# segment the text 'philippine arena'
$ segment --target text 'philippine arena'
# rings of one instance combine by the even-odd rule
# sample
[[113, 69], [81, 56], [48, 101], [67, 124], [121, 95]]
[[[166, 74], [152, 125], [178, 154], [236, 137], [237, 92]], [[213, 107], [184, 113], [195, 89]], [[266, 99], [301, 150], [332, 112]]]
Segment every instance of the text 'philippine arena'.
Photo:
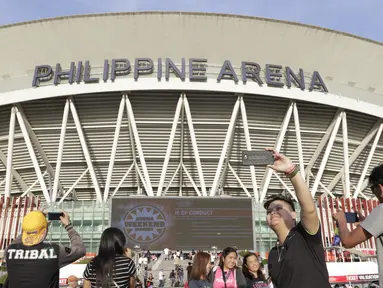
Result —
[[[314, 196], [318, 199], [324, 242], [333, 237], [331, 212], [341, 204], [348, 209], [358, 206], [368, 212], [377, 204], [368, 186], [367, 178], [372, 168], [383, 161], [382, 115], [383, 107], [383, 83], [381, 74], [383, 47], [381, 43], [317, 27], [259, 18], [212, 14], [152, 12], [92, 15], [57, 18], [0, 27], [1, 50], [0, 57], [0, 222], [0, 251], [21, 231], [20, 222], [25, 213], [41, 206], [54, 210], [65, 208], [70, 214], [90, 253], [96, 251], [101, 231], [110, 224], [110, 199], [166, 198], [185, 201], [176, 205], [191, 205], [188, 199], [203, 199], [211, 203], [230, 198], [234, 208], [237, 200], [251, 199], [254, 236], [252, 248], [264, 253], [274, 245], [275, 238], [265, 223], [265, 212], [261, 204], [267, 196], [283, 191], [296, 197], [288, 180], [266, 167], [242, 166], [242, 151], [273, 147], [293, 159], [298, 165]], [[50, 231], [50, 239], [68, 241], [59, 225], [55, 223]], [[371, 241], [363, 247], [374, 250], [375, 244]], [[211, 215], [196, 210], [192, 216]], [[219, 245], [213, 241], [205, 245]]]

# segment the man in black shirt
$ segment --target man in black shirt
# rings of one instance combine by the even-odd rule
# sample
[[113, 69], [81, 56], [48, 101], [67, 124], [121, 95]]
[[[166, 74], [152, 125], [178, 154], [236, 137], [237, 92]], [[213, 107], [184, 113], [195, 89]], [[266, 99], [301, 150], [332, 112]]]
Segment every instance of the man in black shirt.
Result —
[[171, 285], [169, 286], [173, 287], [174, 287], [174, 286], [176, 275], [173, 269], [170, 273], [169, 278], [169, 279], [171, 283]]
[[42, 288], [59, 288], [59, 269], [64, 266], [71, 263], [85, 255], [86, 249], [80, 236], [74, 229], [70, 221], [68, 213], [64, 212], [60, 220], [67, 232], [71, 243], [71, 248], [62, 245], [47, 243], [43, 242], [47, 236], [48, 228], [48, 222], [45, 215], [39, 211], [32, 211], [24, 217], [22, 225], [22, 235], [16, 241], [7, 248], [5, 253], [10, 287], [25, 288], [35, 287]]
[[186, 269], [187, 269], [187, 280], [190, 280], [190, 276], [192, 268], [192, 263], [190, 262], [188, 262], [188, 265]]
[[267, 212], [267, 222], [269, 227], [276, 233], [278, 240], [275, 247], [270, 250], [268, 261], [268, 268], [269, 274], [273, 283], [275, 288], [295, 288], [299, 287], [322, 288], [330, 288], [329, 279], [321, 236], [321, 230], [316, 208], [313, 198], [304, 180], [300, 174], [297, 166], [293, 164], [291, 160], [285, 156], [271, 149], [266, 149], [273, 152], [275, 164], [268, 166], [276, 171], [284, 173], [287, 178], [289, 178], [295, 190], [296, 196], [301, 208], [300, 217], [301, 221], [296, 225], [296, 214], [294, 204], [291, 198], [285, 195], [275, 195], [268, 198], [264, 205]]

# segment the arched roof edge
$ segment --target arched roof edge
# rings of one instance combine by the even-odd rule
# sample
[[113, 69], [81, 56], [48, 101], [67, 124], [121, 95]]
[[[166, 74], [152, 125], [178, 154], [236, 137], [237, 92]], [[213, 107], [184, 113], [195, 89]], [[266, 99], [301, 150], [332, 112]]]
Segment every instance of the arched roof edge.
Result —
[[255, 20], [260, 20], [268, 22], [284, 24], [310, 28], [320, 30], [327, 32], [357, 39], [363, 41], [383, 46], [383, 43], [378, 41], [348, 33], [335, 30], [318, 26], [306, 24], [284, 20], [279, 20], [270, 18], [251, 16], [233, 14], [217, 13], [198, 12], [164, 11], [140, 11], [138, 12], [114, 12], [106, 13], [84, 14], [75, 15], [69, 16], [65, 16], [50, 18], [45, 18], [37, 20], [28, 21], [9, 24], [0, 26], [0, 29], [4, 29], [19, 26], [23, 26], [31, 24], [42, 23], [50, 21], [56, 21], [68, 19], [88, 18], [93, 17], [110, 17], [122, 15], [148, 15], [152, 14], [159, 15], [177, 15], [200, 16], [212, 16], [232, 18]]

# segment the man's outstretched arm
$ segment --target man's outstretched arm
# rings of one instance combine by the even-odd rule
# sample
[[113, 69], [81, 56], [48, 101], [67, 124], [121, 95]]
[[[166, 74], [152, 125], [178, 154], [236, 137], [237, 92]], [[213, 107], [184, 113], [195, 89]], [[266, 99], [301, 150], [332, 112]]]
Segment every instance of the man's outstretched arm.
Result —
[[299, 171], [295, 176], [290, 179], [294, 187], [297, 198], [301, 209], [300, 214], [301, 223], [305, 229], [308, 233], [313, 235], [317, 233], [319, 228], [319, 220], [316, 207], [312, 196], [303, 178]]
[[61, 221], [65, 228], [68, 233], [69, 238], [71, 243], [71, 247], [70, 248], [63, 245], [60, 245], [59, 264], [60, 268], [73, 262], [82, 257], [86, 255], [86, 250], [85, 246], [81, 237], [74, 228], [70, 221], [69, 216], [65, 211], [64, 216], [59, 218]]
[[341, 240], [342, 244], [344, 248], [352, 248], [361, 243], [369, 239], [372, 235], [370, 234], [360, 225], [355, 229], [351, 231], [348, 229], [346, 219], [340, 219], [340, 221], [337, 221], [338, 225], [339, 236]]
[[380, 204], [372, 210], [372, 211], [355, 229], [351, 231], [348, 229], [345, 214], [343, 211], [340, 211], [333, 216], [334, 220], [337, 222], [339, 231], [339, 236], [345, 248], [352, 248], [366, 241], [372, 237], [372, 236], [377, 237], [383, 234], [383, 227], [381, 223], [383, 222], [383, 204]]
[[285, 173], [286, 177], [290, 178], [296, 194], [301, 210], [300, 216], [302, 225], [308, 233], [313, 235], [317, 233], [319, 228], [319, 219], [317, 213], [316, 207], [312, 196], [305, 182], [298, 169], [298, 166], [293, 163], [289, 158], [284, 155], [277, 152], [271, 148], [267, 148], [266, 150], [273, 152], [274, 160], [274, 165], [268, 166], [278, 172]]

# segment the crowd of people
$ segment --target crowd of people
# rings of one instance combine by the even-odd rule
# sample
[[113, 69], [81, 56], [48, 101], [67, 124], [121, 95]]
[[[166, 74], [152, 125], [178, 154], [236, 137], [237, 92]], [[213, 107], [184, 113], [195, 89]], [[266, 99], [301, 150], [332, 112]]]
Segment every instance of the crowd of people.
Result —
[[[269, 167], [285, 175], [291, 181], [300, 206], [300, 222], [298, 219], [294, 203], [291, 198], [284, 194], [274, 195], [265, 201], [264, 206], [267, 212], [266, 220], [268, 225], [277, 235], [277, 242], [268, 255], [267, 276], [262, 264], [255, 253], [244, 254], [240, 268], [238, 264], [238, 253], [235, 247], [226, 247], [217, 259], [211, 253], [200, 251], [196, 253], [192, 251], [188, 257], [192, 260], [187, 267], [187, 278], [184, 277], [184, 271], [179, 262], [185, 255], [181, 250], [170, 251], [167, 247], [164, 252], [164, 260], [174, 260], [174, 269], [169, 273], [170, 286], [194, 288], [236, 288], [249, 287], [253, 288], [266, 287], [288, 288], [295, 287], [330, 288], [329, 277], [326, 264], [319, 219], [313, 197], [297, 166], [287, 157], [271, 149], [274, 157], [274, 164]], [[4, 287], [19, 288], [30, 287], [53, 288], [59, 287], [59, 268], [71, 263], [84, 256], [86, 251], [83, 241], [72, 225], [68, 214], [64, 211], [60, 220], [68, 234], [71, 246], [45, 242], [48, 230], [48, 222], [43, 212], [33, 210], [23, 218], [22, 233], [6, 250], [5, 255], [8, 277]], [[132, 259], [130, 251], [126, 249], [126, 239], [124, 233], [116, 228], [108, 228], [102, 233], [97, 256], [87, 264], [83, 277], [83, 288], [104, 288], [108, 287], [131, 288], [139, 286], [154, 288], [154, 277], [146, 264], [153, 258], [148, 250], [136, 264]], [[380, 279], [383, 280], [383, 204], [379, 204], [353, 231], [349, 230], [344, 212], [340, 211], [333, 216], [338, 226], [340, 240], [346, 248], [351, 248], [373, 237], [377, 239], [377, 251]], [[383, 165], [374, 168], [369, 178], [370, 187], [375, 196], [383, 203]], [[159, 287], [165, 287], [165, 271], [159, 271]], [[143, 268], [143, 284], [137, 276], [136, 265]]]
[[242, 269], [237, 266], [238, 255], [237, 250], [232, 247], [226, 247], [221, 254], [220, 260], [217, 266], [212, 265], [211, 254], [204, 252], [198, 252], [194, 258], [191, 270], [188, 276], [188, 280], [185, 285], [190, 288], [212, 287], [219, 288], [230, 288], [251, 287], [255, 288], [270, 287], [271, 283], [266, 278], [263, 268], [262, 263], [259, 262], [258, 257], [255, 253], [248, 253], [244, 258]]
[[[192, 251], [188, 259], [192, 260], [186, 268], [186, 275], [184, 275], [184, 270], [182, 265], [178, 264], [177, 259], [181, 257], [182, 253], [177, 251], [169, 257], [164, 257], [164, 261], [174, 261], [175, 266], [167, 276], [162, 268], [158, 274], [158, 287], [188, 287], [193, 288], [210, 287], [214, 284], [214, 287], [219, 287], [225, 276], [226, 287], [251, 287], [255, 288], [266, 287], [270, 287], [271, 283], [267, 278], [264, 268], [259, 256], [249, 251], [243, 258], [241, 269], [238, 265], [239, 256], [238, 251], [235, 247], [226, 247], [219, 255], [219, 261], [215, 263], [214, 258], [214, 254], [209, 251], [205, 252], [200, 250], [197, 252]], [[154, 281], [153, 275], [150, 272], [149, 281], [144, 273], [145, 287], [152, 288]], [[230, 275], [231, 270], [236, 271]]]

